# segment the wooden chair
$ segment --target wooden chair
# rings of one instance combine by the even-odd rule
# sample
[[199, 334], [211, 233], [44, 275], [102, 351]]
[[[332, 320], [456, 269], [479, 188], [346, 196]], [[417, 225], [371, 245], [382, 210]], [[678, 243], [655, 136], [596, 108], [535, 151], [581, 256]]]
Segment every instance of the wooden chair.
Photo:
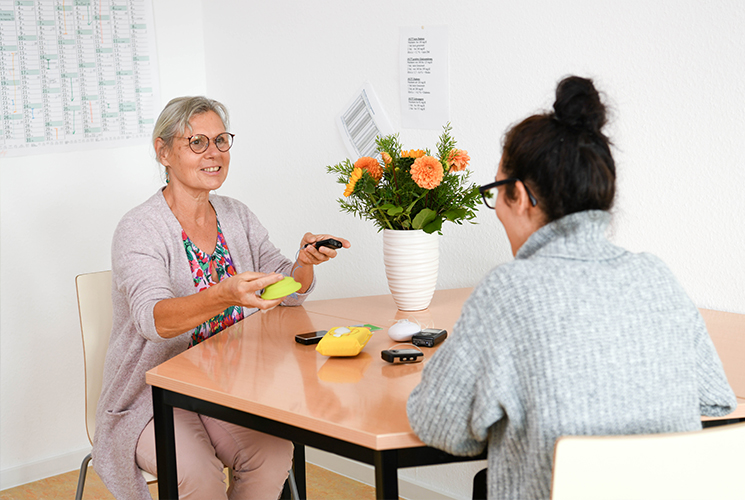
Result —
[[665, 434], [609, 436], [566, 436], [556, 440], [551, 495], [551, 500], [606, 500], [617, 499], [630, 500], [653, 499], [657, 500], [710, 499], [745, 499], [745, 483], [742, 479], [745, 468], [745, 422], [692, 432]]
[[[102, 386], [104, 363], [111, 333], [113, 315], [111, 297], [111, 270], [93, 273], [77, 275], [76, 280], [77, 297], [82, 336], [85, 367], [85, 378], [86, 428], [89, 440], [92, 445], [96, 422], [96, 409]], [[76, 496], [76, 500], [80, 500], [83, 493], [88, 466], [91, 461], [91, 453], [83, 459], [80, 470]], [[143, 475], [148, 483], [158, 481], [156, 477], [142, 470]]]
[[[108, 347], [113, 318], [113, 311], [111, 299], [111, 270], [76, 276], [76, 284], [79, 314], [82, 334], [85, 368], [86, 412], [86, 429], [89, 440], [92, 445], [96, 422], [96, 410], [102, 387], [104, 363]], [[81, 500], [88, 468], [92, 458], [90, 453], [82, 460], [75, 500]], [[291, 471], [283, 488], [282, 499], [299, 498], [294, 475]], [[141, 471], [148, 484], [158, 481], [156, 477], [145, 471]]]

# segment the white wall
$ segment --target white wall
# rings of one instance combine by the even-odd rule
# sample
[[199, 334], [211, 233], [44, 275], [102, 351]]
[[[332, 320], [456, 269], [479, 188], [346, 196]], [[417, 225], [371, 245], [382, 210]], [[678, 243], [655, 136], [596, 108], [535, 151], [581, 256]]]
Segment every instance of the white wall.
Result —
[[[144, 143], [140, 146], [0, 159], [0, 313], [1, 398], [0, 413], [0, 490], [79, 467], [80, 461], [90, 450], [84, 423], [84, 371], [74, 281], [76, 274], [109, 269], [111, 239], [116, 223], [125, 212], [151, 195], [162, 184], [150, 145]], [[160, 67], [161, 99], [166, 100], [178, 95], [206, 93], [204, 47], [200, 0], [155, 0], [154, 10]]]
[[[333, 119], [365, 79], [373, 84], [397, 129], [400, 125], [398, 74], [398, 26], [446, 24], [450, 27], [451, 119], [459, 145], [470, 152], [477, 182], [492, 180], [499, 158], [501, 136], [508, 126], [536, 110], [551, 107], [556, 81], [570, 73], [593, 77], [608, 97], [614, 116], [608, 131], [615, 141], [619, 178], [615, 241], [633, 250], [655, 252], [668, 263], [699, 306], [744, 312], [745, 231], [737, 215], [745, 215], [745, 162], [740, 155], [745, 136], [745, 3], [735, 0], [701, 3], [694, 0], [601, 2], [594, 1], [532, 2], [483, 1], [453, 2], [416, 0], [371, 2], [327, 1], [213, 2], [205, 13], [205, 53], [230, 46], [236, 65], [207, 57], [207, 90], [230, 106], [236, 138], [230, 177], [222, 191], [243, 199], [257, 212], [278, 243], [290, 253], [305, 230], [337, 232], [353, 240], [354, 248], [319, 272], [323, 280], [318, 296], [386, 292], [381, 256], [381, 239], [371, 224], [339, 212], [335, 200], [343, 190], [323, 168], [347, 156]], [[442, 239], [440, 288], [472, 285], [491, 267], [511, 257], [501, 228], [491, 212], [482, 209], [478, 226], [448, 226]], [[405, 146], [434, 147], [438, 131], [400, 130]], [[220, 14], [223, 8], [232, 10], [229, 20]]]
[[[451, 120], [459, 145], [469, 151], [477, 183], [492, 180], [500, 154], [500, 139], [508, 125], [552, 104], [556, 82], [567, 73], [593, 77], [606, 95], [615, 115], [608, 131], [615, 142], [619, 176], [614, 241], [633, 250], [654, 252], [668, 263], [698, 306], [745, 313], [745, 195], [745, 162], [741, 153], [745, 137], [745, 6], [740, 0], [701, 3], [696, 0], [599, 2], [593, 0], [553, 2], [391, 0], [374, 2], [324, 1], [233, 2], [213, 0], [205, 14], [205, 53], [229, 46], [237, 63], [227, 65], [209, 56], [206, 62], [208, 91], [231, 106], [236, 141], [229, 179], [222, 191], [241, 198], [255, 210], [284, 250], [291, 252], [303, 231], [326, 231], [346, 236], [355, 246], [330, 265], [321, 267], [318, 297], [387, 293], [381, 256], [382, 240], [371, 224], [339, 212], [335, 201], [343, 190], [323, 168], [347, 156], [333, 120], [365, 79], [373, 83], [396, 128], [400, 127], [398, 39], [399, 26], [449, 25]], [[492, 267], [511, 258], [505, 235], [493, 213], [482, 209], [477, 226], [448, 226], [441, 241], [439, 288], [472, 286]], [[473, 465], [450, 465], [402, 472], [400, 476], [460, 498], [470, 498]], [[438, 131], [400, 130], [405, 147], [434, 147]], [[219, 13], [230, 8], [229, 20]]]
[[[273, 2], [205, 1], [200, 25], [198, 1], [155, 0], [163, 101], [177, 95], [205, 92], [229, 106], [236, 140], [229, 179], [220, 192], [244, 200], [259, 216], [277, 244], [290, 256], [304, 231], [336, 233], [354, 243], [334, 262], [320, 267], [316, 299], [386, 293], [380, 237], [371, 224], [339, 212], [335, 200], [342, 192], [324, 167], [347, 156], [332, 120], [365, 79], [373, 84], [397, 129], [400, 125], [398, 93], [398, 27], [417, 25], [449, 25], [451, 120], [460, 146], [470, 152], [476, 183], [492, 180], [499, 157], [501, 135], [510, 124], [552, 103], [556, 81], [569, 73], [591, 76], [606, 94], [615, 114], [608, 132], [615, 141], [619, 180], [613, 241], [632, 250], [653, 252], [668, 263], [698, 306], [745, 313], [745, 159], [745, 4], [739, 0], [699, 1], [549, 2], [386, 0], [375, 1]], [[160, 183], [148, 147], [139, 147], [2, 160], [1, 278], [2, 388], [1, 469], [4, 477], [28, 464], [87, 448], [83, 420], [82, 362], [74, 295], [74, 275], [109, 267], [109, 241], [117, 220], [127, 209], [148, 197]], [[492, 212], [482, 210], [476, 226], [447, 226], [442, 237], [439, 288], [474, 286], [488, 269], [511, 258], [505, 235]], [[469, 498], [473, 467], [456, 465], [404, 471], [401, 476], [459, 498]], [[406, 147], [434, 147], [438, 131], [400, 130]], [[228, 48], [229, 60], [215, 55]]]

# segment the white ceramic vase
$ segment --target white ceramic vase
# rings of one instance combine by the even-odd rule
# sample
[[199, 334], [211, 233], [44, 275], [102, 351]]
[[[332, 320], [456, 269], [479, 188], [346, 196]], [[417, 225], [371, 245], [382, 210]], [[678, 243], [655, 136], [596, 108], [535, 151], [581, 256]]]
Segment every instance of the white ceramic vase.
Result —
[[421, 230], [387, 230], [383, 230], [383, 251], [386, 274], [390, 291], [399, 310], [404, 311], [420, 311], [428, 308], [434, 293], [438, 274], [439, 258], [439, 241], [437, 233], [428, 234]]

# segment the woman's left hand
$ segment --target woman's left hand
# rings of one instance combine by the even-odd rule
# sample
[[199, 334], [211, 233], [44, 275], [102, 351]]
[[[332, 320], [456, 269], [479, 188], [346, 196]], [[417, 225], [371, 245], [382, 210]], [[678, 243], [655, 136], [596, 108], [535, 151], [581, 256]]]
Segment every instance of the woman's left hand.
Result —
[[337, 240], [342, 243], [342, 248], [350, 248], [351, 244], [348, 240], [328, 234], [322, 234], [318, 235], [310, 233], [306, 233], [301, 242], [301, 248], [298, 255], [298, 261], [301, 266], [306, 266], [317, 265], [337, 256], [337, 250], [332, 248], [322, 246], [316, 250], [314, 243], [323, 240], [331, 238]]

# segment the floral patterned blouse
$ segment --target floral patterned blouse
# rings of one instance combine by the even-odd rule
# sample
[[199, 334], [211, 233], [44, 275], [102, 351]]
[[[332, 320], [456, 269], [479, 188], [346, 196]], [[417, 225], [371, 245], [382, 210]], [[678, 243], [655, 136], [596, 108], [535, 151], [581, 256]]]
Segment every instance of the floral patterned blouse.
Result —
[[[195, 286], [200, 293], [202, 291], [237, 273], [234, 267], [218, 218], [217, 223], [218, 234], [216, 246], [212, 255], [207, 254], [198, 248], [188, 237], [182, 228], [182, 239], [190, 265]], [[206, 339], [239, 321], [244, 318], [243, 311], [240, 306], [230, 306], [226, 310], [195, 328], [191, 334], [190, 347], [196, 345]]]

